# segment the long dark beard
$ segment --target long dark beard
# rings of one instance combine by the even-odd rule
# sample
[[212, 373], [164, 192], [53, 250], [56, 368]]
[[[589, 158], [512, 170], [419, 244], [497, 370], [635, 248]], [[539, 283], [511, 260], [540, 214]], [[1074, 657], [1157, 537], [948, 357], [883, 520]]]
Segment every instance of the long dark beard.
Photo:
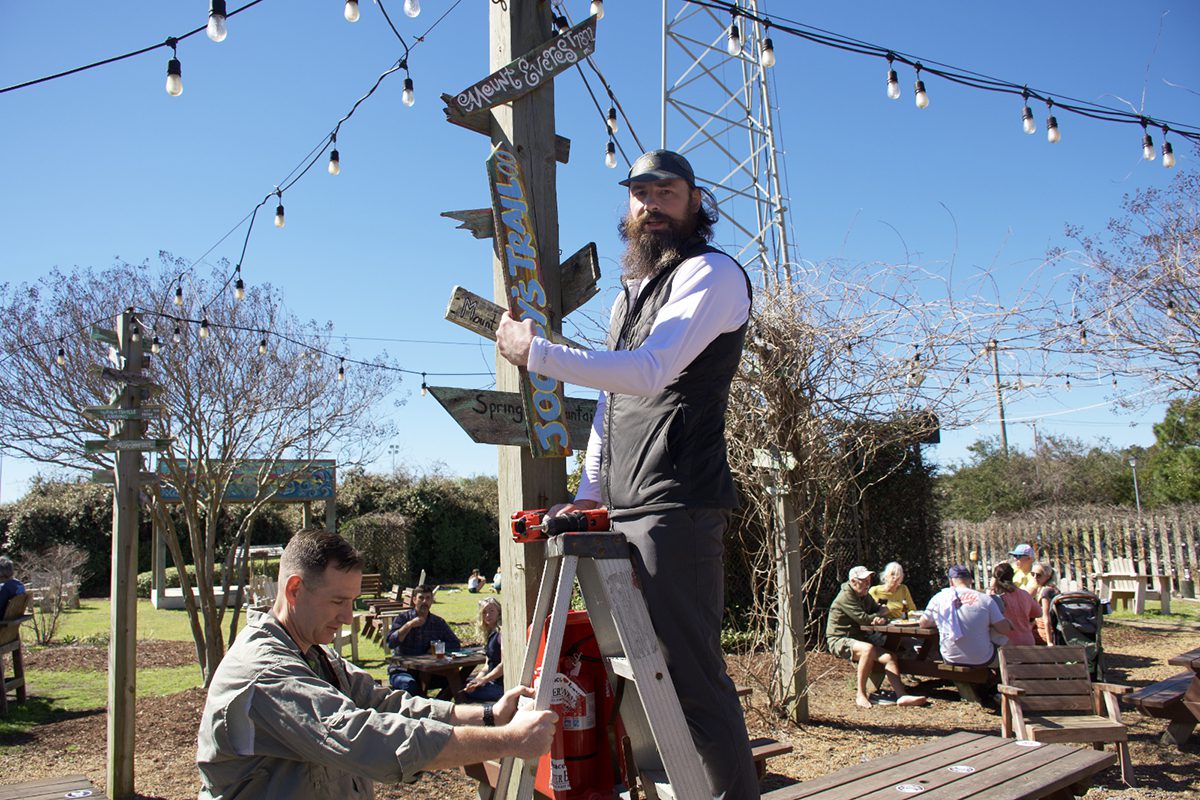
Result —
[[[628, 280], [648, 279], [664, 268], [681, 261], [685, 250], [695, 231], [695, 219], [681, 222], [660, 214], [654, 213], [638, 219], [633, 218], [628, 214], [618, 223], [618, 234], [627, 247], [622, 257], [623, 273]], [[652, 231], [646, 229], [645, 224], [652, 221], [666, 221], [669, 227], [664, 230]]]

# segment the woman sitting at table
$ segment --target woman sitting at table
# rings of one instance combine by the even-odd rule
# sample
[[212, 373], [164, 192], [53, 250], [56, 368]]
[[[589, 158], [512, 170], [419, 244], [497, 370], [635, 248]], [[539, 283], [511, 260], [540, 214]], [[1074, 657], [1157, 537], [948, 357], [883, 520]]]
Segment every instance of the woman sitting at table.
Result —
[[501, 606], [497, 599], [490, 597], [480, 601], [477, 628], [481, 637], [485, 639], [486, 666], [484, 672], [468, 681], [465, 687], [464, 697], [467, 701], [480, 702], [496, 702], [503, 694], [503, 665], [501, 661], [501, 636], [500, 632]]
[[1047, 565], [1038, 563], [1034, 565], [1031, 573], [1037, 583], [1037, 589], [1034, 595], [1040, 606], [1041, 612], [1034, 633], [1039, 644], [1053, 644], [1056, 622], [1051, 608], [1053, 599], [1060, 592], [1055, 583], [1056, 579], [1056, 574], [1053, 568]]
[[1001, 607], [1005, 618], [1013, 628], [1006, 634], [1010, 645], [1035, 645], [1033, 623], [1042, 616], [1042, 609], [1029, 593], [1017, 587], [1014, 581], [1015, 571], [1011, 563], [1002, 562], [993, 569], [993, 577], [990, 593]]
[[904, 568], [897, 562], [890, 562], [884, 568], [881, 574], [881, 584], [872, 586], [869, 591], [870, 596], [882, 606], [886, 603], [886, 609], [880, 608], [880, 614], [886, 612], [887, 619], [904, 619], [909, 611], [914, 611], [918, 610], [907, 586], [903, 584], [904, 576]]

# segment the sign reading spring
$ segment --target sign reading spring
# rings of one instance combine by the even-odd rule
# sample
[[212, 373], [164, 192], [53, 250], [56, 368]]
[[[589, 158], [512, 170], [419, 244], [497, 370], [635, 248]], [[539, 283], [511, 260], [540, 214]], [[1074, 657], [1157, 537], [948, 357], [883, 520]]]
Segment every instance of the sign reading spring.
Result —
[[[518, 321], [532, 320], [537, 334], [544, 337], [552, 327], [550, 302], [542, 280], [536, 235], [529, 212], [529, 201], [518, 160], [502, 145], [498, 145], [487, 163], [495, 226], [494, 246], [501, 262], [510, 315]], [[570, 439], [566, 422], [562, 383], [555, 378], [529, 373], [523, 366], [520, 370], [521, 393], [532, 453], [536, 457], [564, 457], [570, 453]]]

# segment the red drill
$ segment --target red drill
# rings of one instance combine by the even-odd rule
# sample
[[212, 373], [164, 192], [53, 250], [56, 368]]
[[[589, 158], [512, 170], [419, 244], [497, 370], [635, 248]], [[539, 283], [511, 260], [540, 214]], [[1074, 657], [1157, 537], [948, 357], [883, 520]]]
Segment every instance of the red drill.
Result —
[[546, 519], [543, 524], [542, 519], [548, 509], [514, 511], [511, 517], [511, 527], [514, 541], [524, 543], [542, 540], [563, 533], [608, 531], [610, 527], [607, 510], [603, 508], [589, 510], [579, 510]]

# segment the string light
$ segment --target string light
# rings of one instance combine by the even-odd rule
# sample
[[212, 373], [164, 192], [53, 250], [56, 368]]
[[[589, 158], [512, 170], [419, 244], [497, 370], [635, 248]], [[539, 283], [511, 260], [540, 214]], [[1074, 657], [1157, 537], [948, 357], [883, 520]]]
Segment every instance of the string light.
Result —
[[201, 321], [199, 329], [199, 337], [203, 340], [208, 338], [209, 334], [209, 324], [206, 316]]
[[64, 347], [59, 346], [56, 354], [55, 361], [58, 366], [65, 366], [66, 360], [66, 356]]
[[606, 145], [605, 160], [605, 166], [611, 169], [616, 167], [617, 163], [615, 145], [610, 136], [610, 139]]
[[762, 68], [766, 69], [774, 67], [776, 63], [776, 57], [773, 42], [769, 35], [769, 23], [765, 27], [765, 37], [762, 43], [759, 61]]
[[403, 84], [402, 99], [403, 104], [408, 107], [412, 107], [415, 103], [414, 86], [413, 80], [409, 77], [405, 77]]
[[1157, 155], [1152, 138], [1147, 129], [1148, 120], [1142, 118], [1141, 125], [1143, 130], [1142, 147], [1142, 151], [1143, 159], [1147, 161], [1154, 161]]
[[165, 89], [170, 96], [181, 96], [183, 89], [181, 70], [181, 62], [178, 60], [176, 51], [177, 39], [173, 38], [169, 38], [166, 43], [172, 48], [172, 56], [168, 62]]
[[340, 159], [339, 152], [336, 146], [336, 133], [331, 134], [331, 143], [334, 147], [331, 151], [328, 167], [328, 173], [333, 176], [340, 174]]
[[603, 19], [605, 14], [605, 9], [603, 0], [593, 0], [590, 4], [589, 11], [590, 15], [595, 16], [599, 20]]
[[209, 39], [218, 43], [224, 41], [227, 36], [226, 11], [226, 0], [211, 0], [210, 5], [210, 12], [206, 28], [206, 32]]
[[1163, 124], [1162, 128], [1164, 140], [1162, 146], [1162, 164], [1164, 168], [1174, 168], [1176, 162], [1171, 143], [1166, 138], [1169, 131], [1169, 127]]
[[920, 76], [922, 65], [918, 62], [915, 66], [916, 76], [914, 91], [915, 104], [918, 109], [923, 109], [927, 108], [929, 104], [929, 100], [924, 83]]
[[560, 16], [555, 16], [552, 23], [554, 32], [557, 35], [561, 35], [570, 28], [569, 24], [565, 16], [559, 15]]
[[1114, 390], [1118, 390], [1118, 384], [1117, 379], [1114, 373], [1112, 373], [1111, 385]]
[[266, 332], [261, 330], [261, 338], [258, 347], [258, 355], [265, 355], [267, 352], [267, 345]]
[[172, 339], [175, 344], [178, 344], [182, 342], [182, 332], [179, 324], [176, 324], [174, 328]]
[[344, 8], [344, 17], [347, 22], [354, 23], [360, 19], [360, 12], [358, 0], [346, 0]]
[[737, 21], [737, 12], [734, 10], [731, 17], [731, 24], [729, 30], [727, 42], [727, 51], [730, 56], [737, 57], [742, 53], [742, 42]]
[[420, 389], [422, 397], [427, 396], [428, 390], [426, 379], [426, 373], [422, 372], [421, 375], [422, 380]]
[[1174, 303], [1173, 299], [1168, 299], [1166, 306], [1166, 316], [1170, 319], [1175, 319], [1177, 314], [1176, 304]]
[[421, 8], [419, 0], [405, 0], [403, 7], [405, 13], [408, 17], [413, 18], [417, 17], [421, 12]]
[[1088, 341], [1087, 332], [1081, 320], [1079, 331], [1079, 338], [1081, 347], [1087, 347]]
[[141, 339], [140, 328], [137, 324], [133, 324], [131, 328], [131, 341], [135, 343], [139, 342]]
[[344, 357], [339, 360], [339, 366], [337, 376], [337, 380], [340, 382], [344, 382], [345, 378], [345, 373], [344, 364], [345, 360]]
[[606, 123], [610, 134], [614, 134], [618, 133], [618, 122], [616, 110], [614, 106], [611, 105], [607, 113]]
[[926, 376], [920, 365], [920, 352], [916, 350], [912, 360], [910, 370], [906, 378], [906, 384], [912, 388], [918, 388], [924, 381]]
[[161, 343], [159, 338], [155, 335], [152, 340], [151, 349], [152, 354], [158, 354], [161, 350]]
[[1060, 142], [1061, 136], [1058, 126], [1057, 120], [1053, 113], [1053, 102], [1049, 97], [1046, 101], [1048, 111], [1047, 124], [1047, 140], [1051, 145]]
[[238, 277], [235, 282], [234, 289], [234, 296], [236, 303], [245, 299], [245, 288], [244, 283], [240, 275], [240, 266], [238, 269]]
[[1069, 373], [1066, 378], [1064, 387], [1066, 391], [1071, 391], [1072, 386]]
[[183, 303], [183, 293], [182, 286], [180, 281], [175, 292], [173, 303], [176, 307], [182, 307]]
[[277, 189], [276, 194], [278, 198], [278, 203], [274, 219], [274, 225], [278, 228], [285, 228], [285, 214], [284, 207], [282, 203], [282, 190]]
[[890, 51], [887, 55], [888, 66], [887, 79], [887, 98], [894, 100], [898, 100], [902, 95], [897, 73], [893, 66], [894, 56]]
[[1029, 95], [1027, 90], [1022, 90], [1023, 105], [1022, 116], [1022, 123], [1024, 134], [1031, 135], [1036, 133], [1036, 125], [1032, 111], [1028, 103], [1028, 99]]

